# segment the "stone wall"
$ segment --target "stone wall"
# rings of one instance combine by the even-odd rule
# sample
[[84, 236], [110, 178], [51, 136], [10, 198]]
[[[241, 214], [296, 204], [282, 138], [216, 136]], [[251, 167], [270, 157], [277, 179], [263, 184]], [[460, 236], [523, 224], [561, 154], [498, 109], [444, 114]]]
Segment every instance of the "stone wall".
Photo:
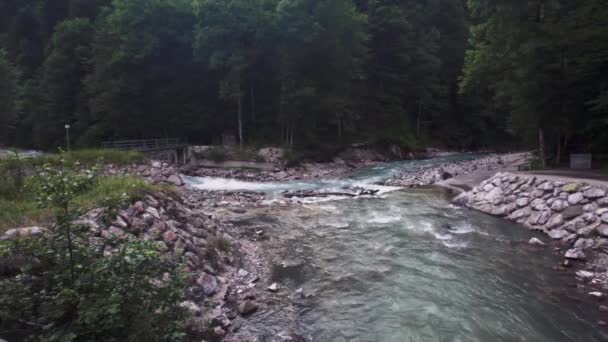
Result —
[[585, 253], [597, 251], [608, 251], [608, 193], [606, 187], [594, 186], [580, 182], [571, 182], [547, 180], [541, 177], [527, 176], [510, 173], [498, 173], [492, 177], [484, 181], [469, 192], [461, 194], [455, 201], [477, 210], [496, 216], [503, 217], [532, 229], [543, 231], [552, 239], [561, 241], [567, 247], [564, 255], [566, 259], [586, 260], [589, 255]]

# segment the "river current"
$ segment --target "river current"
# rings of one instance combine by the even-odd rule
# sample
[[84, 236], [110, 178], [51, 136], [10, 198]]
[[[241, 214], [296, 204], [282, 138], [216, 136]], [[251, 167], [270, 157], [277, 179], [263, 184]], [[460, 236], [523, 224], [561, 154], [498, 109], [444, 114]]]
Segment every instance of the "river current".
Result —
[[540, 250], [526, 243], [535, 233], [512, 223], [451, 204], [446, 193], [435, 188], [403, 189], [373, 185], [399, 171], [453, 160], [475, 158], [473, 154], [435, 160], [389, 163], [362, 170], [351, 178], [310, 182], [266, 183], [249, 183], [225, 179], [187, 178], [188, 185], [209, 190], [257, 190], [277, 194], [284, 190], [304, 189], [331, 190], [345, 186], [358, 186], [380, 189], [380, 196], [355, 199], [325, 198], [276, 210], [261, 211], [242, 217], [243, 223], [260, 225], [272, 235], [280, 236], [287, 252], [282, 260], [275, 260], [273, 279], [289, 292], [302, 287], [311, 296], [288, 306], [276, 305], [251, 317], [255, 333], [273, 335], [280, 326], [290, 325], [309, 341], [607, 341], [608, 335], [593, 317], [595, 309], [576, 289], [573, 274], [556, 272], [550, 268], [561, 260], [549, 247]]

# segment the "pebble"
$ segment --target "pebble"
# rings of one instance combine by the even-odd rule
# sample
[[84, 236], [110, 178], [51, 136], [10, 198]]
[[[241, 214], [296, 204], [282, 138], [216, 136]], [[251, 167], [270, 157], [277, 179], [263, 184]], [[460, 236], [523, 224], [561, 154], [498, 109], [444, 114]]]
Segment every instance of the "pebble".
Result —
[[269, 291], [273, 292], [277, 292], [279, 289], [279, 285], [276, 283], [272, 283], [268, 288]]

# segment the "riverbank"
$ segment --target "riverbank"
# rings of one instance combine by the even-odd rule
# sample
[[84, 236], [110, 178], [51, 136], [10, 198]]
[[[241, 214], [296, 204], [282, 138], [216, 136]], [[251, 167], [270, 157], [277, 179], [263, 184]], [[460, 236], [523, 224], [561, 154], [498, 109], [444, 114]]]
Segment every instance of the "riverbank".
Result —
[[[554, 265], [554, 270], [572, 272], [579, 281], [579, 287], [585, 290], [587, 295], [602, 300], [608, 291], [608, 182], [519, 173], [500, 172], [485, 180], [471, 190], [456, 197], [454, 201], [472, 209], [515, 222], [529, 229], [544, 233], [550, 241], [545, 242], [540, 239], [531, 240], [530, 243], [540, 247], [551, 248], [564, 258], [559, 265]], [[607, 308], [601, 305], [596, 309], [603, 312]], [[605, 325], [606, 320], [601, 320], [600, 324]]]

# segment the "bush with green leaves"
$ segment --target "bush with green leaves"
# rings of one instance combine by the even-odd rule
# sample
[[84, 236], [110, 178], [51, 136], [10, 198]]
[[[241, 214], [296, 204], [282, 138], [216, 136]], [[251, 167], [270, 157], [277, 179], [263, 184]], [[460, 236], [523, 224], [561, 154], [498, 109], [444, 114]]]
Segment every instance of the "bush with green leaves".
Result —
[[[183, 301], [187, 275], [181, 263], [177, 265], [159, 252], [155, 243], [135, 240], [119, 241], [105, 241], [101, 245], [90, 243], [88, 229], [72, 224], [80, 213], [73, 201], [93, 186], [97, 178], [97, 168], [84, 169], [78, 164], [68, 164], [62, 160], [59, 166], [45, 165], [37, 174], [35, 184], [38, 188], [38, 204], [52, 208], [55, 215], [54, 224], [45, 236], [26, 238], [14, 241], [0, 241], [0, 336], [12, 340], [51, 341], [177, 341], [183, 339], [185, 312], [178, 304]], [[103, 244], [110, 244], [115, 247], [109, 254]]]
[[225, 161], [227, 157], [227, 152], [221, 147], [212, 147], [208, 152], [208, 158], [213, 161], [217, 163], [219, 163]]

